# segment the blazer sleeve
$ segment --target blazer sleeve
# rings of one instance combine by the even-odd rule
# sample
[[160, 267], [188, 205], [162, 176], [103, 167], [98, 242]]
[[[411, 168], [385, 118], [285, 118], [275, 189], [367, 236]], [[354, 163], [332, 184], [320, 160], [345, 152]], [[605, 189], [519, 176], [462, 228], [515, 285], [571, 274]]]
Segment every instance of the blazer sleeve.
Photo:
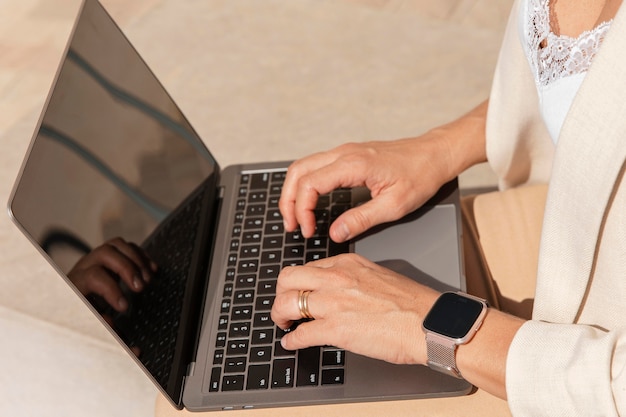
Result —
[[605, 331], [596, 327], [577, 324], [555, 324], [538, 321], [529, 321], [523, 325], [517, 334], [509, 351], [507, 362], [506, 381], [509, 406], [514, 416], [626, 416], [626, 329], [622, 328], [614, 331]]

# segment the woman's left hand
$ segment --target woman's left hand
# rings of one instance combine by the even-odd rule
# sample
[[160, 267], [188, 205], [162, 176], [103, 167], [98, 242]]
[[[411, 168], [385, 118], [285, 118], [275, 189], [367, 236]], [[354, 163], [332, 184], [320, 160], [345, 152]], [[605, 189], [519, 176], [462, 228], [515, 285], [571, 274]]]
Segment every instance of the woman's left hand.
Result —
[[283, 269], [278, 279], [276, 296], [272, 310], [272, 319], [281, 329], [288, 329], [295, 321], [302, 320], [300, 291], [309, 291], [307, 301], [308, 309], [314, 320], [302, 322], [293, 330], [284, 335], [281, 342], [285, 349], [294, 350], [312, 346], [335, 346], [359, 354], [399, 364], [426, 364], [426, 351], [422, 323], [424, 317], [438, 296], [437, 292], [410, 279], [378, 265], [356, 254], [346, 254], [309, 263], [304, 266], [288, 267]]

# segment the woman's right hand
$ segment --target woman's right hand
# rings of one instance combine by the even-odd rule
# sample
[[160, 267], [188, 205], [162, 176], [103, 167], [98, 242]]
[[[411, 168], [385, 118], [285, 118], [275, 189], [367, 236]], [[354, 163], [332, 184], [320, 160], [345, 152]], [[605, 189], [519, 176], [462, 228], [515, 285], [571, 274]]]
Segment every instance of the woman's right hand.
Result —
[[344, 213], [330, 226], [329, 235], [335, 242], [343, 242], [378, 224], [395, 220], [416, 209], [429, 199], [443, 184], [449, 180], [446, 151], [437, 140], [424, 137], [384, 142], [354, 143], [342, 145], [329, 151], [318, 153], [294, 162], [288, 170], [279, 205], [287, 231], [294, 231], [299, 225], [304, 237], [313, 236], [315, 229], [314, 210], [319, 196], [338, 188], [365, 186], [370, 190], [372, 199], [367, 202]]
[[336, 242], [344, 242], [379, 224], [396, 220], [418, 208], [434, 195], [441, 186], [454, 178], [471, 165], [485, 160], [485, 122], [487, 101], [456, 121], [415, 138], [397, 140], [346, 144], [325, 152], [317, 153], [294, 162], [288, 169], [279, 204], [286, 231], [293, 231], [299, 227], [304, 237], [311, 237], [315, 232], [315, 218], [314, 211], [319, 195], [328, 193], [338, 188], [367, 187], [371, 194], [371, 200], [340, 215], [330, 227], [329, 236]]

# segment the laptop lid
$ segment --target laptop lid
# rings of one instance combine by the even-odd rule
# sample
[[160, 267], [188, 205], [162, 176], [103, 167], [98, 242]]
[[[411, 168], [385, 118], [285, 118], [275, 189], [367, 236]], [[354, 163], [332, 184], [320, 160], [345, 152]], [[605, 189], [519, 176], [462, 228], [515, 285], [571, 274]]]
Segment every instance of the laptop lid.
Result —
[[[165, 90], [99, 3], [94, 0], [87, 0], [83, 4], [12, 195], [9, 210], [13, 220], [50, 261], [72, 287], [105, 322], [131, 352], [138, 352], [128, 328], [123, 330], [123, 318], [89, 285], [68, 277], [68, 273], [81, 258], [112, 239], [120, 238], [130, 244], [146, 247], [154, 234], [182, 203], [200, 189], [209, 190], [204, 197], [204, 216], [211, 217], [220, 167]], [[171, 348], [142, 346], [138, 362], [167, 396], [179, 407], [184, 376], [198, 326], [198, 299], [193, 306], [180, 307]], [[145, 359], [163, 350], [172, 355], [167, 366]], [[120, 281], [126, 302], [131, 302], [133, 292]], [[158, 329], [157, 318], [148, 318], [147, 327]], [[199, 245], [194, 245], [187, 255], [198, 257]], [[197, 241], [210, 241], [207, 237], [198, 235]], [[205, 228], [204, 235], [212, 233]]]

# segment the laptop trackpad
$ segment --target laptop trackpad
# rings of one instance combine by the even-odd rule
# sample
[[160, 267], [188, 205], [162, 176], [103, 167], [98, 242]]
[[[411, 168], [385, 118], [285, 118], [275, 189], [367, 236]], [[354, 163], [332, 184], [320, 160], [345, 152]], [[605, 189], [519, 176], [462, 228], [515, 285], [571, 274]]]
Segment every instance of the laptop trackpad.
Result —
[[432, 207], [427, 210], [422, 209], [397, 222], [374, 229], [366, 235], [355, 241], [355, 252], [378, 264], [415, 280], [439, 291], [454, 291], [465, 288], [461, 265], [460, 242], [456, 212], [456, 207], [452, 204], [445, 204]]

